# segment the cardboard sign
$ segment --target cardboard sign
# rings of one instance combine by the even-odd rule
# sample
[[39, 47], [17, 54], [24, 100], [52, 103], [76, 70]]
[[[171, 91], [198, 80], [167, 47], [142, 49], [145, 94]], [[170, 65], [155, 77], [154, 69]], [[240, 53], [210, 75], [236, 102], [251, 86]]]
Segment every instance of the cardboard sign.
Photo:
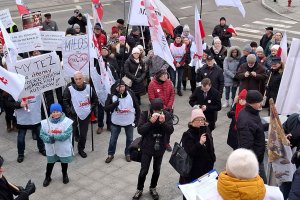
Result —
[[41, 37], [43, 44], [44, 47], [43, 50], [50, 51], [62, 51], [62, 46], [63, 40], [65, 36], [65, 32], [57, 31], [40, 31]]
[[0, 13], [0, 19], [3, 24], [5, 28], [7, 28], [11, 27], [14, 23], [13, 23], [9, 9], [3, 9], [5, 10], [1, 10]]
[[35, 27], [40, 28], [42, 27], [42, 16], [40, 11], [36, 11], [38, 12], [34, 12], [27, 14], [22, 15], [22, 18], [23, 30], [33, 28]]
[[16, 45], [18, 53], [28, 52], [31, 51], [38, 50], [42, 50], [44, 49], [42, 40], [40, 32], [38, 28], [33, 28], [35, 29], [30, 29], [19, 32], [17, 32], [9, 34], [13, 43]]
[[76, 36], [67, 36], [64, 38], [63, 45], [62, 56], [63, 54], [64, 71], [64, 75], [68, 77], [73, 77], [73, 76], [76, 71], [80, 71], [85, 75], [89, 75], [89, 55], [88, 36], [86, 35], [80, 35]]
[[54, 89], [65, 85], [62, 69], [58, 55], [54, 52], [45, 54], [38, 56], [32, 57], [18, 61], [17, 61], [15, 66], [8, 69], [11, 71], [25, 76], [25, 86], [23, 91], [21, 97], [41, 94], [46, 91]]

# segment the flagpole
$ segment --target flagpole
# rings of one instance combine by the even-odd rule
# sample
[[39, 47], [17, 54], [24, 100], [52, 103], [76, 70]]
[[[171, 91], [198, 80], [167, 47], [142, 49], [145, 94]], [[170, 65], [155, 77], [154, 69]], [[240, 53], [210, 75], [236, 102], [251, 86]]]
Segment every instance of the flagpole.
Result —
[[200, 3], [200, 19], [202, 19], [202, 12], [203, 4], [203, 0], [201, 0]]
[[50, 130], [51, 129], [49, 120], [49, 116], [47, 110], [46, 103], [45, 105], [44, 93], [42, 93], [41, 98], [42, 96], [41, 100], [42, 100], [43, 107], [47, 122], [49, 129]]
[[142, 38], [144, 50], [144, 52], [146, 48], [145, 44], [145, 40], [143, 30], [143, 26], [140, 26]]

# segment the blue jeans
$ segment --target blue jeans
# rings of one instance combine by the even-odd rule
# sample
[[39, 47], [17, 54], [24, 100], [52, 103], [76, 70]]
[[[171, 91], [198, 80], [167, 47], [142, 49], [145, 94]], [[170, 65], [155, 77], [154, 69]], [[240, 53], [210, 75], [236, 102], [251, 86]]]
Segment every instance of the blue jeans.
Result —
[[234, 99], [236, 94], [237, 88], [238, 87], [230, 86], [225, 86], [225, 96], [226, 100], [229, 100], [230, 96], [230, 90], [231, 92], [231, 97], [233, 101]]
[[[105, 114], [104, 107], [102, 106], [103, 105], [99, 103], [98, 108], [98, 127], [99, 127], [103, 128], [104, 126], [104, 116]], [[106, 123], [107, 127], [109, 127], [111, 123], [111, 114], [110, 112], [106, 112]]]
[[120, 126], [112, 124], [111, 125], [111, 134], [108, 151], [108, 155], [109, 155], [113, 156], [115, 153], [117, 142], [122, 127], [125, 129], [126, 137], [126, 143], [125, 152], [124, 150], [125, 155], [129, 155], [128, 146], [132, 143], [133, 139], [133, 129], [134, 127], [132, 125], [124, 126]]
[[[24, 155], [25, 147], [25, 138], [27, 130], [28, 129], [24, 129], [20, 128], [18, 131], [17, 141], [18, 155]], [[32, 129], [31, 129], [34, 135], [35, 133], [37, 137], [37, 146], [40, 152], [41, 151], [45, 150], [44, 144], [40, 137], [40, 132], [41, 126], [38, 126], [36, 127]]]
[[176, 84], [176, 75], [178, 75], [177, 80], [177, 91], [181, 91], [181, 88], [182, 80], [184, 72], [184, 68], [182, 67], [176, 68], [176, 72], [172, 67], [171, 69], [171, 66], [169, 71], [171, 80], [173, 82], [174, 88]]

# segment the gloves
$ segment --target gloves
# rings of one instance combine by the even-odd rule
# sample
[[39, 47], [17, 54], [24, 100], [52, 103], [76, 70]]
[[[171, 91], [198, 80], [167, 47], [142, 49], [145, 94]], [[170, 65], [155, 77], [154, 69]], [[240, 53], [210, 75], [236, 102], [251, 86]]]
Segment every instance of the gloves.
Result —
[[52, 134], [50, 137], [49, 135], [50, 144], [54, 144], [55, 142], [54, 136]]
[[34, 193], [36, 189], [35, 185], [33, 182], [32, 183], [30, 179], [26, 185], [25, 190], [26, 192], [27, 190], [28, 195], [30, 195]]

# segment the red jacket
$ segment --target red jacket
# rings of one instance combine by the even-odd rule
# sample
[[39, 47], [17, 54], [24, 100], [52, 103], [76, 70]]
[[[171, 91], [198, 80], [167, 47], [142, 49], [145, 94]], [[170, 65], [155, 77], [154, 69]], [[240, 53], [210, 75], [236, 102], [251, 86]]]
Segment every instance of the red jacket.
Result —
[[161, 98], [163, 100], [164, 104], [164, 109], [168, 108], [172, 109], [173, 107], [174, 100], [175, 96], [173, 85], [171, 81], [169, 80], [164, 81], [166, 82], [161, 83], [159, 82], [154, 78], [150, 83], [148, 87], [148, 95], [150, 103], [153, 99], [157, 98]]
[[107, 39], [105, 35], [101, 33], [102, 34], [95, 34], [99, 47], [100, 51], [102, 47], [107, 45]]

